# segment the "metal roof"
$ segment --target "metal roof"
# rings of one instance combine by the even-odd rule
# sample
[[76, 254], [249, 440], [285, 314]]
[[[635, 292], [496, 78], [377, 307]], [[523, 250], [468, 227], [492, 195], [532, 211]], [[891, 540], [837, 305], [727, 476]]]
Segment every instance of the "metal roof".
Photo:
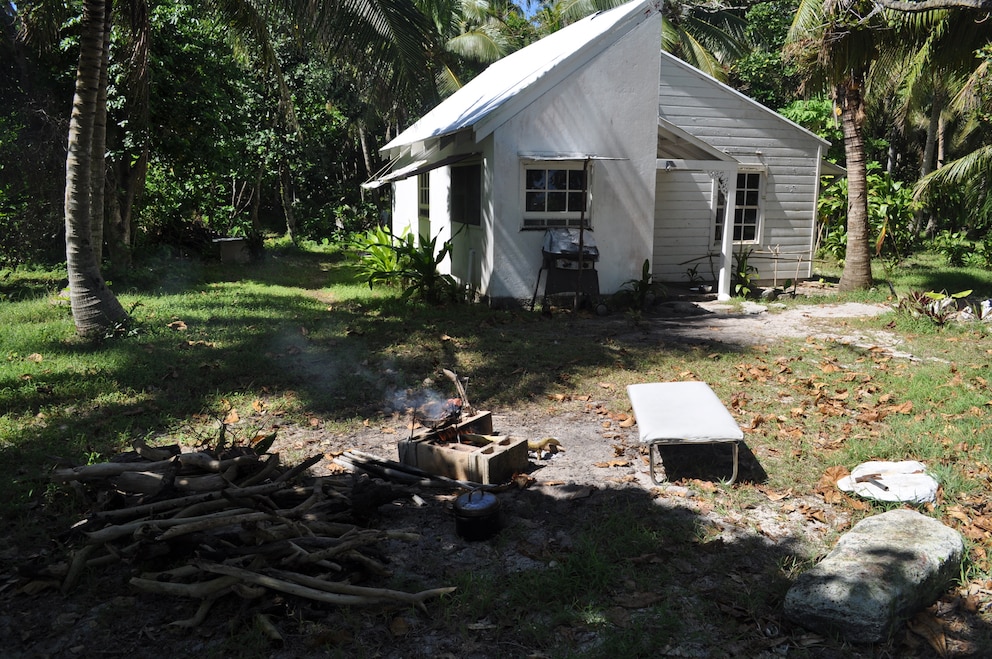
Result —
[[659, 10], [651, 0], [635, 0], [614, 9], [595, 13], [498, 60], [383, 147], [381, 151], [397, 155], [402, 147], [452, 134], [467, 128], [473, 129], [477, 142], [529, 104], [537, 96], [527, 93], [539, 81], [552, 85]]

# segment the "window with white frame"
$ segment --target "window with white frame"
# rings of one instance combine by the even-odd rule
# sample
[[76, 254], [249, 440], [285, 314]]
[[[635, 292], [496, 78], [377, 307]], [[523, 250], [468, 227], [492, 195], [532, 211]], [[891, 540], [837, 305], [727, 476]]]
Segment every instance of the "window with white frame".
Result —
[[[763, 172], [755, 171], [742, 171], [737, 174], [735, 201], [735, 210], [733, 230], [733, 242], [738, 243], [753, 243], [758, 242], [760, 234], [761, 203], [764, 181]], [[718, 200], [716, 212], [714, 236], [714, 243], [722, 242], [726, 205], [726, 199], [723, 192], [718, 192]]]
[[587, 207], [588, 177], [588, 170], [581, 161], [538, 161], [525, 164], [523, 173], [524, 201], [522, 229], [544, 229], [558, 227], [578, 227], [583, 224], [585, 228], [592, 228]]
[[417, 175], [418, 193], [418, 215], [422, 218], [429, 218], [430, 212], [430, 173], [422, 173]]

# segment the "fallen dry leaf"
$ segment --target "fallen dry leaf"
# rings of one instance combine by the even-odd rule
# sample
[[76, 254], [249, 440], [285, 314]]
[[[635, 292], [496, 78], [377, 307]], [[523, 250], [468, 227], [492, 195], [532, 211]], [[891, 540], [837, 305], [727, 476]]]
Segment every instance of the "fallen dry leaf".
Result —
[[910, 630], [925, 639], [940, 657], [948, 657], [948, 652], [946, 638], [944, 632], [943, 626], [940, 621], [930, 611], [922, 611], [909, 620], [907, 624]]
[[630, 428], [636, 424], [636, 420], [632, 415], [626, 419], [620, 422], [619, 425], [622, 428]]
[[594, 463], [593, 466], [601, 468], [624, 467], [630, 465], [628, 460], [615, 459], [617, 460], [612, 460]]
[[33, 353], [28, 355], [26, 359], [32, 362], [39, 363], [43, 361], [43, 356], [39, 353]]
[[225, 417], [223, 423], [226, 425], [236, 424], [240, 421], [240, 417], [236, 409], [232, 408]]
[[836, 483], [842, 478], [849, 475], [849, 470], [845, 467], [841, 465], [835, 465], [826, 469], [817, 484], [815, 490], [819, 492], [836, 489]]
[[180, 320], [176, 320], [168, 324], [167, 327], [176, 331], [184, 331], [188, 329], [186, 323]]
[[391, 620], [389, 624], [389, 630], [392, 635], [397, 637], [404, 636], [410, 632], [410, 624], [402, 617], [396, 617]]
[[791, 488], [784, 491], [775, 491], [770, 488], [762, 486], [758, 488], [770, 501], [775, 502], [790, 498], [793, 494]]

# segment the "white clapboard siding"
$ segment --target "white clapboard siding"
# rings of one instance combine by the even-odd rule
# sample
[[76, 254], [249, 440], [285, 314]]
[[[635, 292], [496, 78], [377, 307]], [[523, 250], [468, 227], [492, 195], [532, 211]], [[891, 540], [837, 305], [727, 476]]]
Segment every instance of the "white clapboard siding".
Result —
[[[795, 276], [797, 261], [802, 261], [799, 275], [809, 277], [820, 157], [827, 144], [815, 135], [675, 58], [663, 53], [659, 93], [659, 116], [736, 160], [745, 168], [759, 168], [765, 174], [759, 242], [746, 246], [753, 251], [751, 262], [759, 269], [758, 278], [763, 282]], [[719, 246], [713, 242], [712, 179], [706, 172], [659, 172], [657, 178], [654, 242], [654, 273], [660, 280], [685, 283], [687, 270], [697, 263], [697, 273], [708, 278], [710, 255], [719, 253]]]

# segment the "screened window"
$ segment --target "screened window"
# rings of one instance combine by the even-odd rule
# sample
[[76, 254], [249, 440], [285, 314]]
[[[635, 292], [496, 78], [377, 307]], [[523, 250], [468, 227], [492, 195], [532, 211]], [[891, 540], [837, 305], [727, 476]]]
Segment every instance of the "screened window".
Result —
[[565, 163], [557, 162], [549, 166], [538, 164], [526, 166], [524, 170], [524, 214], [523, 227], [538, 229], [554, 227], [579, 227], [583, 221], [586, 228], [591, 227], [587, 212], [587, 172], [581, 163]]
[[419, 216], [422, 218], [429, 218], [430, 180], [429, 173], [422, 173], [417, 176], [418, 190], [418, 202]]
[[477, 164], [452, 166], [450, 172], [450, 197], [451, 219], [456, 222], [473, 225], [481, 225], [481, 165]]
[[[762, 174], [758, 172], [742, 172], [737, 175], [733, 237], [733, 242], [757, 242], [759, 233], [760, 206], [762, 183]], [[721, 191], [718, 195], [714, 237], [714, 241], [718, 243], [722, 241], [726, 206], [726, 200], [724, 195]]]

